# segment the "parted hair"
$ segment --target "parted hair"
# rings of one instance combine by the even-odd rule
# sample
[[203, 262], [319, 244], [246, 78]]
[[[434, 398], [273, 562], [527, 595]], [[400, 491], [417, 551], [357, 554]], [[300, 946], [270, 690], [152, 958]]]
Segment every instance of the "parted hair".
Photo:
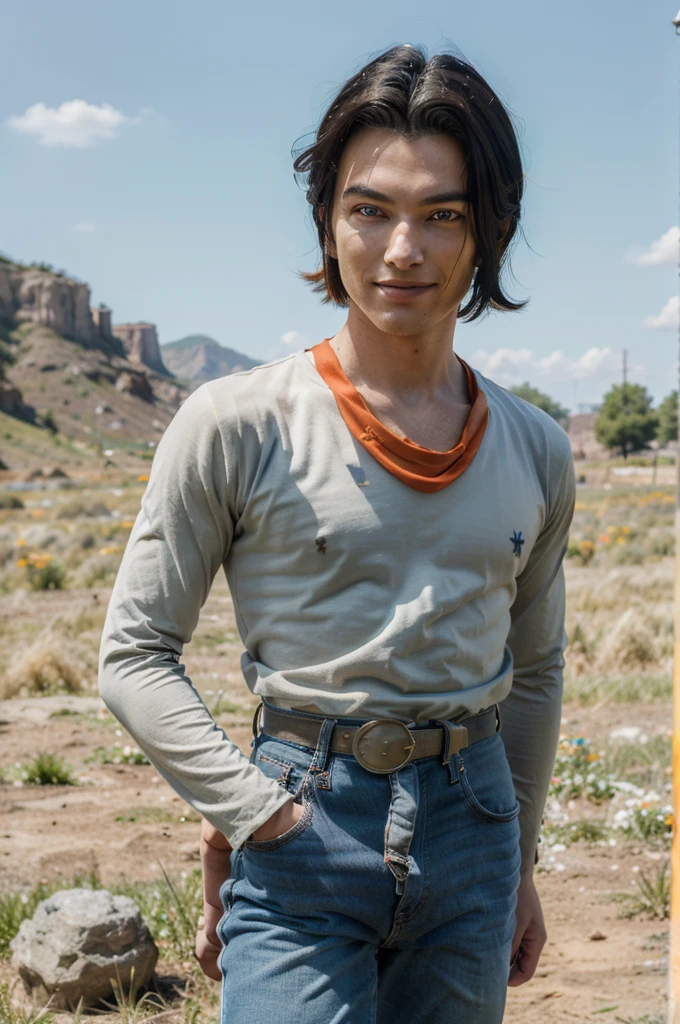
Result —
[[520, 221], [524, 176], [518, 140], [509, 115], [496, 93], [473, 66], [452, 54], [442, 53], [428, 59], [422, 47], [399, 45], [374, 58], [343, 84], [323, 116], [311, 144], [298, 153], [293, 164], [296, 176], [302, 176], [321, 248], [322, 264], [319, 270], [300, 275], [323, 295], [323, 301], [346, 307], [350, 303], [340, 275], [338, 262], [326, 249], [332, 241], [332, 209], [337, 173], [343, 149], [354, 130], [364, 127], [391, 129], [410, 141], [426, 134], [443, 133], [455, 138], [464, 151], [467, 190], [481, 264], [475, 272], [469, 301], [459, 308], [458, 317], [473, 321], [492, 308], [506, 312], [522, 309], [529, 301], [513, 301], [505, 294], [499, 280]]

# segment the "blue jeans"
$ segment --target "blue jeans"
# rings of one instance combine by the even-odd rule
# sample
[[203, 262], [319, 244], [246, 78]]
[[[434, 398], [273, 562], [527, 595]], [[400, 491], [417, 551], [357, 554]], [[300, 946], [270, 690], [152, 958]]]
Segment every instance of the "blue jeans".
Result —
[[[316, 750], [261, 733], [253, 740], [251, 761], [286, 788], [305, 810], [293, 828], [270, 840], [248, 840], [231, 854], [231, 875], [219, 891], [224, 911], [217, 930], [221, 940], [222, 1024], [501, 1024], [505, 1008], [520, 866], [518, 804], [502, 738], [498, 732], [452, 755], [446, 766], [439, 755], [421, 759], [387, 775], [369, 772], [350, 754], [331, 754], [328, 743], [334, 723], [357, 725], [358, 719], [304, 715], [323, 723]], [[407, 722], [411, 730], [428, 725]]]

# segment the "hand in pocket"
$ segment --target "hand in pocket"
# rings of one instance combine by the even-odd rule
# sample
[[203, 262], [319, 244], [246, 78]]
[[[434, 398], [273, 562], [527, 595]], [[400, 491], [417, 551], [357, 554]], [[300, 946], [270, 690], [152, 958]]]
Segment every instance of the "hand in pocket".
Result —
[[305, 809], [301, 803], [297, 803], [291, 798], [281, 807], [249, 837], [249, 840], [260, 841], [274, 839], [289, 831], [299, 821]]

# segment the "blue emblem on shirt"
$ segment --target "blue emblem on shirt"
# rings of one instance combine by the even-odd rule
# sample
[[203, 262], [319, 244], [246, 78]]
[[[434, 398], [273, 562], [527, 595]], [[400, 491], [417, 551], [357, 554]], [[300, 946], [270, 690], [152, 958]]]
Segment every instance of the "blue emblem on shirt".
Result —
[[513, 545], [513, 554], [519, 557], [521, 556], [522, 546], [526, 540], [522, 536], [522, 532], [513, 531], [513, 536], [509, 538]]

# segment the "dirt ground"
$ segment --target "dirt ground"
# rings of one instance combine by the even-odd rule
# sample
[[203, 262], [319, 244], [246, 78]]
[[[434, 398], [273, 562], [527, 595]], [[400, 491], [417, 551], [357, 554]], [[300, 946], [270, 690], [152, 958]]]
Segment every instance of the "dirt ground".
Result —
[[[84, 763], [94, 747], [127, 742], [114, 734], [117, 724], [107, 715], [98, 697], [63, 696], [0, 701], [0, 743], [4, 765], [24, 760], [42, 749], [61, 754], [78, 768], [81, 786], [0, 786], [0, 882], [5, 889], [95, 870], [105, 885], [124, 879], [147, 880], [160, 878], [160, 864], [172, 875], [199, 865], [199, 817], [172, 792], [151, 766]], [[666, 1001], [667, 953], [667, 923], [638, 917], [628, 920], [617, 917], [618, 905], [602, 901], [608, 892], [631, 889], [635, 864], [644, 870], [658, 854], [629, 842], [611, 848], [574, 844], [559, 856], [566, 866], [560, 873], [540, 871], [535, 876], [549, 935], [536, 976], [524, 986], [508, 989], [506, 1024], [560, 1024], [576, 1021], [629, 1020], [663, 1012]], [[634, 704], [585, 709], [564, 705], [564, 731], [596, 739], [623, 725], [639, 725], [652, 736], [669, 728], [671, 711], [667, 706]], [[251, 737], [250, 708], [218, 718], [246, 754]], [[143, 808], [151, 822], [115, 820], [135, 809]], [[80, 714], [49, 717], [64, 707]]]

